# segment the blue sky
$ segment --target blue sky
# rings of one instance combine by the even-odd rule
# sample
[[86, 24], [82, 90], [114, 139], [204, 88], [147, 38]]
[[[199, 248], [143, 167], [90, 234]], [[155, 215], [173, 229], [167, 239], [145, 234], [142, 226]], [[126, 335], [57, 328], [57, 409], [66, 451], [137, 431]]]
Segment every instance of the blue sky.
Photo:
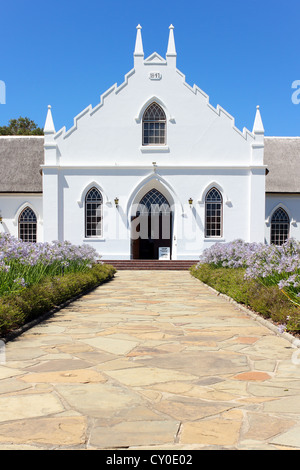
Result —
[[174, 25], [178, 69], [186, 75], [186, 81], [191, 85], [196, 84], [209, 95], [211, 104], [215, 106], [219, 104], [234, 116], [238, 129], [246, 127], [252, 131], [256, 105], [260, 105], [266, 135], [300, 136], [300, 106], [292, 103], [292, 83], [300, 78], [299, 44], [300, 40], [300, 0], [203, 0], [150, 2], [145, 0], [85, 1], [53, 0], [46, 2], [34, 0], [14, 0], [14, 2], [2, 2], [0, 9], [0, 37], [1, 41], [0, 78], [6, 85], [6, 104], [0, 104], [0, 125], [6, 125], [11, 118], [27, 116], [43, 128], [47, 110], [47, 105], [51, 103], [56, 131], [64, 126], [71, 127], [75, 116], [89, 104], [96, 105], [102, 93], [115, 83], [122, 83], [125, 75], [133, 66], [133, 54], [137, 25], [141, 23], [145, 58], [155, 51], [165, 57], [170, 23]]

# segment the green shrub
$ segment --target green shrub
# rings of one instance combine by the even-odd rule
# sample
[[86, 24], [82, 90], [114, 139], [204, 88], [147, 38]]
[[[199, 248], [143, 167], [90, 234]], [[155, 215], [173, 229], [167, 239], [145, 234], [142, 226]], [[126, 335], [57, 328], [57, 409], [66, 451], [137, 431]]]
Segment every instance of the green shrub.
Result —
[[192, 275], [219, 292], [224, 294], [230, 297], [239, 303], [243, 304], [251, 309], [265, 318], [269, 318], [276, 323], [285, 324], [288, 331], [300, 333], [300, 312], [299, 308], [291, 303], [283, 293], [279, 290], [277, 286], [271, 286], [265, 287], [258, 281], [252, 279], [248, 280], [244, 280], [245, 269], [241, 268], [235, 268], [219, 267], [217, 268], [210, 264], [204, 264], [199, 267], [193, 266], [190, 270]]
[[88, 291], [113, 278], [116, 271], [111, 265], [96, 264], [87, 272], [72, 273], [54, 277], [47, 277], [38, 283], [17, 292], [0, 297], [0, 337], [4, 338], [12, 331], [37, 318], [47, 312], [69, 300]]

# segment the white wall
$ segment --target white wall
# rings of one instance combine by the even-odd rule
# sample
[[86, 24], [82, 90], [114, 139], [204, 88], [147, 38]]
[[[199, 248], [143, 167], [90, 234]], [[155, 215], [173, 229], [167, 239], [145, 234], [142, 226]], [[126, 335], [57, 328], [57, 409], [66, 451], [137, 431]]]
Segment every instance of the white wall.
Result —
[[[173, 235], [173, 259], [196, 259], [204, 249], [217, 241], [225, 242], [239, 238], [249, 241], [261, 241], [264, 227], [263, 220], [255, 232], [250, 230], [250, 218], [251, 206], [249, 200], [251, 177], [249, 170], [209, 169], [174, 169], [157, 167], [155, 173], [152, 167], [145, 169], [117, 169], [113, 168], [99, 169], [60, 169], [57, 177], [53, 178], [53, 170], [49, 176], [46, 169], [44, 179], [48, 185], [48, 190], [51, 194], [56, 192], [56, 182], [60, 180], [60, 200], [59, 209], [53, 204], [47, 206], [47, 220], [52, 226], [52, 231], [45, 228], [45, 240], [50, 241], [57, 238], [68, 240], [75, 244], [89, 243], [106, 259], [130, 259], [130, 225], [132, 209], [150, 189], [155, 188], [162, 192], [169, 202], [174, 212]], [[87, 191], [95, 185], [101, 192], [103, 197], [103, 237], [97, 239], [85, 238], [84, 230], [85, 224], [85, 211], [84, 202]], [[220, 190], [223, 200], [223, 236], [220, 238], [204, 239], [205, 196], [208, 190], [214, 186]], [[53, 233], [54, 222], [58, 220], [57, 231], [58, 237]], [[119, 206], [115, 207], [114, 198], [119, 198]], [[193, 200], [192, 208], [188, 202], [190, 196]], [[261, 179], [264, 182], [264, 174], [262, 170]], [[264, 192], [264, 183], [260, 187]], [[256, 207], [256, 211], [260, 211], [260, 207]], [[52, 181], [53, 186], [52, 191], [50, 185]]]
[[28, 206], [35, 212], [37, 219], [37, 242], [43, 242], [43, 209], [42, 194], [25, 194], [20, 193], [18, 194], [0, 194], [0, 209], [3, 220], [0, 228], [2, 232], [10, 233], [10, 234], [18, 238], [18, 218], [23, 209]]
[[290, 219], [290, 238], [294, 238], [300, 241], [300, 198], [298, 194], [290, 194], [266, 193], [266, 211], [265, 234], [265, 242], [269, 244], [270, 242], [271, 228], [270, 224], [272, 216], [274, 212], [279, 206], [283, 208], [287, 213]]

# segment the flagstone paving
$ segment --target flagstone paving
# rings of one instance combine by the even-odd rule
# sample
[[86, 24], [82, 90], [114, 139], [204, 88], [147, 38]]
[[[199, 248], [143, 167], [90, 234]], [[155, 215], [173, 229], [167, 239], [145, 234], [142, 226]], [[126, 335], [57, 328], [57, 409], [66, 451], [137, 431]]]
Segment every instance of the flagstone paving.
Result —
[[289, 341], [234, 304], [217, 295], [185, 271], [122, 271], [117, 273], [114, 280], [94, 290], [5, 345], [5, 360], [0, 365], [0, 449], [179, 449], [271, 449], [300, 449], [300, 351]]

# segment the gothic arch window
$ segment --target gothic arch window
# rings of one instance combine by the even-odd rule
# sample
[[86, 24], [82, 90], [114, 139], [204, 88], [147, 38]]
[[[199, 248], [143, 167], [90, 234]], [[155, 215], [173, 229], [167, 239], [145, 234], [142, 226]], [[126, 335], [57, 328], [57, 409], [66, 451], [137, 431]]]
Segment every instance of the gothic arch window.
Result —
[[205, 237], [209, 238], [218, 237], [222, 237], [222, 209], [223, 203], [221, 194], [219, 190], [215, 188], [211, 188], [206, 194], [205, 203]]
[[19, 231], [19, 237], [22, 241], [27, 242], [36, 243], [37, 239], [37, 218], [35, 212], [29, 207], [24, 208], [19, 217], [18, 225]]
[[103, 200], [102, 196], [100, 192], [97, 188], [93, 187], [87, 192], [85, 200], [85, 238], [96, 238], [102, 236], [102, 210]]
[[170, 205], [164, 195], [156, 189], [151, 189], [141, 200], [138, 206], [138, 212], [142, 214], [159, 213], [164, 213], [162, 214], [170, 213]]
[[289, 238], [290, 222], [289, 217], [285, 210], [280, 207], [273, 213], [271, 220], [271, 244], [281, 245]]
[[155, 102], [154, 102], [148, 106], [144, 113], [143, 118], [143, 146], [152, 145], [166, 145], [166, 117], [165, 113], [161, 107]]

